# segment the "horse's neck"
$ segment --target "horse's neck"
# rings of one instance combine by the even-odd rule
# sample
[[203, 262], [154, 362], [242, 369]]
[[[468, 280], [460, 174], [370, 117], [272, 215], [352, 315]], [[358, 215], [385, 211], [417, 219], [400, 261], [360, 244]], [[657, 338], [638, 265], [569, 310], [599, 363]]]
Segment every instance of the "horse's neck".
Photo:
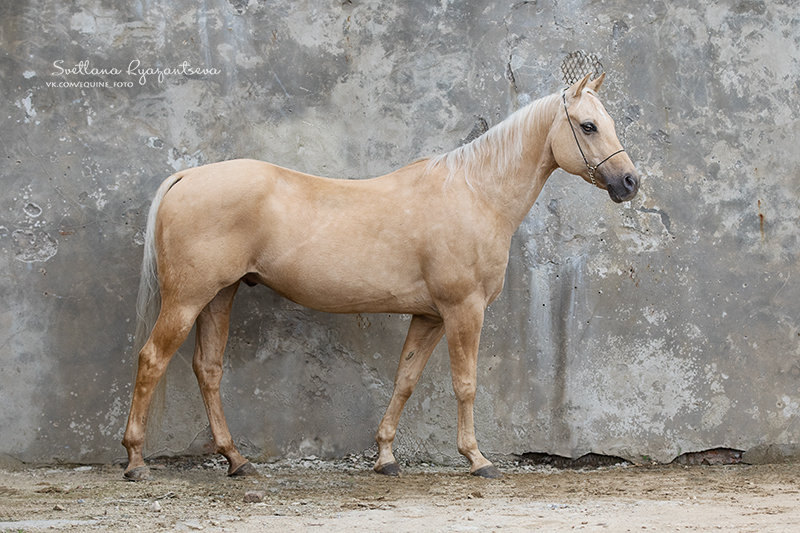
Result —
[[505, 179], [483, 187], [475, 193], [482, 195], [485, 202], [493, 207], [496, 214], [505, 224], [511, 233], [515, 231], [525, 218], [540, 194], [548, 178], [557, 167], [551, 155], [543, 152], [538, 154], [532, 154], [521, 161], [518, 167], [508, 173]]
[[522, 110], [529, 113], [529, 117], [513, 117], [506, 120], [513, 121], [505, 127], [515, 127], [518, 131], [509, 131], [503, 140], [508, 143], [516, 143], [518, 147], [492, 146], [490, 144], [501, 145], [497, 142], [490, 143], [482, 150], [475, 150], [474, 154], [480, 154], [482, 161], [471, 166], [484, 170], [480, 176], [476, 176], [474, 184], [468, 183], [476, 193], [482, 195], [485, 202], [493, 207], [499, 217], [504, 220], [512, 233], [519, 226], [537, 199], [547, 179], [557, 167], [548, 143], [548, 135], [558, 109], [558, 100], [556, 94], [533, 103], [529, 109]]

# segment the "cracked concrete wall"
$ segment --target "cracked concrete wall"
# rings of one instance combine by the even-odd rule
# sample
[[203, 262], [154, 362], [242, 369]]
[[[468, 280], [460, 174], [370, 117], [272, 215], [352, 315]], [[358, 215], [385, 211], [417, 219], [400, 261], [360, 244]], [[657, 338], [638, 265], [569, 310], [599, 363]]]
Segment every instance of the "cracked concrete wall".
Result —
[[[505, 291], [487, 313], [481, 348], [476, 416], [479, 441], [487, 455], [543, 451], [576, 457], [588, 452], [667, 461], [681, 453], [719, 447], [748, 450], [752, 459], [792, 456], [800, 439], [800, 323], [797, 117], [800, 113], [800, 23], [792, 2], [754, 0], [662, 1], [404, 2], [347, 1], [330, 3], [241, 1], [192, 1], [18, 1], [0, 6], [2, 195], [0, 199], [0, 397], [0, 453], [26, 461], [108, 461], [124, 457], [121, 439], [132, 386], [134, 307], [146, 210], [159, 181], [177, 169], [235, 157], [254, 157], [320, 175], [365, 179], [452, 148], [531, 100], [561, 89], [560, 62], [575, 49], [597, 54], [609, 76], [602, 95], [625, 145], [643, 175], [642, 192], [633, 202], [619, 206], [570, 175], [555, 173], [513, 241]], [[297, 454], [339, 455], [368, 448], [388, 399], [408, 316], [331, 316], [301, 308], [264, 289], [242, 289], [237, 297], [223, 379], [224, 402], [232, 432], [247, 454], [256, 458]], [[455, 457], [455, 409], [444, 343], [437, 349], [401, 420], [397, 442], [398, 455], [449, 461]], [[165, 395], [151, 427], [150, 453], [196, 453], [210, 449], [207, 422], [190, 366], [191, 346], [187, 343], [170, 364]]]

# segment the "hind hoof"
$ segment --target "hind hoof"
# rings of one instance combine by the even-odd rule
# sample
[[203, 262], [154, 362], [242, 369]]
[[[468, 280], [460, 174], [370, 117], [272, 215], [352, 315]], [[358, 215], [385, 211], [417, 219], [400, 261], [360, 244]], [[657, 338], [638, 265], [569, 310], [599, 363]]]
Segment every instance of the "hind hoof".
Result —
[[394, 477], [399, 476], [400, 472], [400, 468], [397, 462], [391, 462], [374, 468], [374, 471], [380, 474]]
[[259, 475], [257, 471], [253, 465], [249, 461], [244, 463], [234, 470], [228, 472], [228, 477], [253, 477]]
[[127, 470], [123, 474], [126, 480], [133, 481], [141, 481], [150, 479], [150, 471], [149, 467], [145, 466], [142, 466]]
[[503, 474], [495, 466], [491, 465], [487, 465], [471, 473], [471, 475], [488, 479], [499, 479], [503, 477]]

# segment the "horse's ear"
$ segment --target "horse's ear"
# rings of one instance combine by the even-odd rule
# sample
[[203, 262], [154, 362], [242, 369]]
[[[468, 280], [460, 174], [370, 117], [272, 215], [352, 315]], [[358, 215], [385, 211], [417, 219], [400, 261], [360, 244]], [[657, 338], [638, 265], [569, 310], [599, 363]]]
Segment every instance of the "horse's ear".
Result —
[[570, 87], [568, 91], [569, 95], [573, 98], [579, 98], [582, 92], [590, 78], [591, 74], [587, 74], [584, 78], [576, 82]]
[[602, 84], [605, 78], [605, 72], [604, 72], [600, 74], [600, 76], [595, 79], [587, 84], [588, 88], [593, 90], [593, 91], [597, 92]]

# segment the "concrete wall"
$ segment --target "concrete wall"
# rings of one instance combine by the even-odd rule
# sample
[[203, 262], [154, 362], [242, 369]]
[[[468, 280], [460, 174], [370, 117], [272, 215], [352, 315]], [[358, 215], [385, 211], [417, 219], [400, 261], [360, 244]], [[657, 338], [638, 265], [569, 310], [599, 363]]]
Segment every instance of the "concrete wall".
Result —
[[[793, 2], [747, 0], [462, 2], [269, 2], [258, 0], [165, 1], [11, 1], [0, 6], [1, 167], [0, 224], [0, 453], [26, 461], [106, 461], [125, 457], [121, 445], [133, 374], [134, 305], [146, 210], [159, 181], [177, 169], [229, 158], [253, 157], [321, 175], [364, 179], [457, 146], [482, 119], [491, 126], [531, 99], [560, 90], [560, 62], [575, 49], [598, 54], [608, 77], [602, 96], [643, 179], [642, 193], [621, 207], [573, 176], [555, 173], [513, 241], [505, 291], [488, 312], [481, 349], [476, 417], [479, 441], [487, 455], [545, 451], [574, 457], [591, 452], [665, 461], [683, 453], [722, 446], [750, 451], [750, 458], [793, 455], [800, 440], [800, 298], [797, 118], [800, 114], [800, 27]], [[223, 390], [230, 427], [246, 453], [256, 458], [302, 454], [337, 455], [368, 448], [387, 402], [408, 316], [332, 316], [303, 309], [262, 288], [241, 289], [234, 312]], [[455, 456], [455, 409], [445, 348], [441, 343], [402, 418], [397, 443], [401, 455], [447, 461]], [[207, 422], [190, 367], [189, 343], [170, 363], [166, 395], [155, 410], [150, 453], [198, 453], [208, 448]], [[126, 71], [134, 60], [143, 68], [174, 68], [186, 62], [205, 73], [129, 76]], [[65, 72], [83, 60], [106, 73]]]

